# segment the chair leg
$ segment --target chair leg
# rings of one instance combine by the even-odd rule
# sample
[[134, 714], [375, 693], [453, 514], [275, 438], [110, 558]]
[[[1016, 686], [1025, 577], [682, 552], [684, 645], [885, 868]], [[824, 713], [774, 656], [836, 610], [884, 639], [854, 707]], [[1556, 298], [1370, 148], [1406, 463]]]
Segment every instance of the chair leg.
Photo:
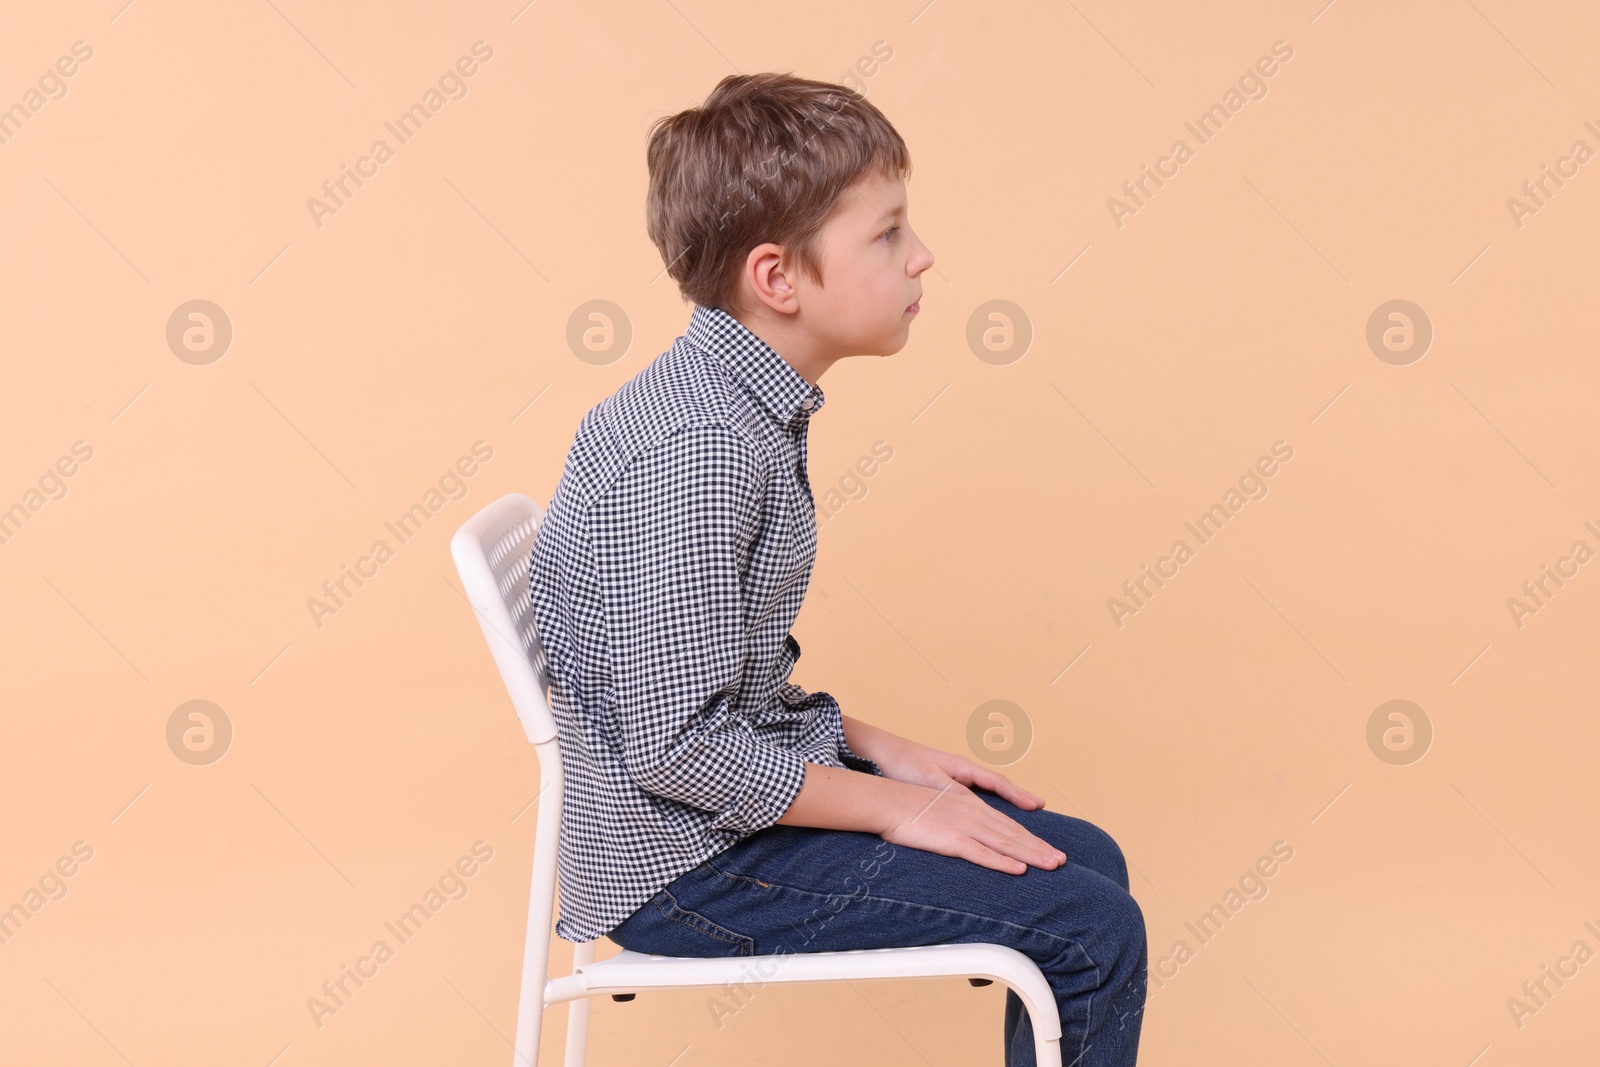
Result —
[[[592, 997], [581, 997], [570, 1002], [568, 1008], [568, 1024], [564, 1067], [585, 1067], [587, 1050], [588, 1028]], [[573, 970], [595, 961], [597, 941], [577, 943], [574, 948]]]
[[541, 958], [531, 944], [524, 950], [524, 965], [521, 979], [513, 1067], [537, 1067], [543, 1018], [546, 976]]

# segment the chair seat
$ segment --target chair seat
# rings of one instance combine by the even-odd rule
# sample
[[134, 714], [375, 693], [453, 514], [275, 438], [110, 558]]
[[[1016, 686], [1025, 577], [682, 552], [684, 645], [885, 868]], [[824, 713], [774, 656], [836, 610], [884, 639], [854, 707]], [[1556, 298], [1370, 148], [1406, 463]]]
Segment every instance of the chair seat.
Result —
[[1053, 992], [1034, 962], [1017, 950], [997, 944], [965, 943], [957, 944], [710, 958], [660, 956], [623, 949], [614, 956], [578, 965], [574, 974], [547, 982], [545, 1000], [547, 1005], [587, 996], [690, 987], [720, 987], [728, 984], [778, 982], [819, 982], [849, 980], [923, 979], [936, 976], [989, 978], [1003, 982], [1027, 1002], [1047, 1009], [1032, 1013], [1041, 1038], [1058, 1041], [1061, 1035]]

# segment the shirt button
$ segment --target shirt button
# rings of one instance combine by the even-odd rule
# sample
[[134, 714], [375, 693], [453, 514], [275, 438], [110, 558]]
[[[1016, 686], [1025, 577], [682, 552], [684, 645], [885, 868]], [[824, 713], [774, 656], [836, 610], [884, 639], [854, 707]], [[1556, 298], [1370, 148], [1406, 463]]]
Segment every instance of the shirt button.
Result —
[[816, 406], [814, 398], [808, 397], [801, 401], [800, 407], [807, 411], [813, 410]]

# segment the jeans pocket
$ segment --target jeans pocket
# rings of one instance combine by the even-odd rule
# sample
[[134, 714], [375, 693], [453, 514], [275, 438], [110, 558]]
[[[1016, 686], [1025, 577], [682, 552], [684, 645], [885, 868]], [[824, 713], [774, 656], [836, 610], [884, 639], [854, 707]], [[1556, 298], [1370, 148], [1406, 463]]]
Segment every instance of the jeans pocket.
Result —
[[665, 887], [615, 930], [611, 939], [629, 950], [658, 955], [701, 958], [756, 955], [754, 938], [729, 929], [680, 904]]

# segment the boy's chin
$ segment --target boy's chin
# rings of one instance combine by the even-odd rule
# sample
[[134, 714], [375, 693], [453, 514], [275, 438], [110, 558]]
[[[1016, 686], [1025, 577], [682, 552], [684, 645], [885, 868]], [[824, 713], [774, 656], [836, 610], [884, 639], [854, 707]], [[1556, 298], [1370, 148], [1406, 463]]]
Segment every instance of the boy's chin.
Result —
[[878, 339], [867, 351], [871, 354], [881, 356], [891, 356], [901, 351], [909, 341], [911, 324], [908, 318], [886, 334]]
[[847, 349], [860, 356], [873, 356], [882, 357], [891, 356], [901, 351], [909, 340], [909, 323], [903, 323], [899, 326], [875, 337], [859, 337]]
[[902, 350], [909, 340], [910, 325], [909, 321], [902, 325], [888, 341], [880, 354], [887, 356], [896, 354]]

